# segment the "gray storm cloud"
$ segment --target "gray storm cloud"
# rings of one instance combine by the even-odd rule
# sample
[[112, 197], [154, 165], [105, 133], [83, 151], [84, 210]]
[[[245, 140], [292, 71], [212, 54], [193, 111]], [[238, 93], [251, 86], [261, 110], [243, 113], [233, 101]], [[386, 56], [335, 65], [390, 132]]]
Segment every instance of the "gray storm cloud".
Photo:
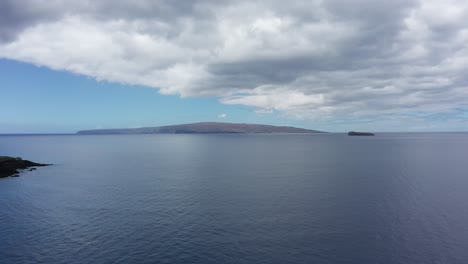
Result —
[[332, 1], [212, 1], [208, 0], [194, 1], [85, 1], [1, 0], [0, 5], [0, 57], [25, 62], [93, 77], [97, 79], [156, 88], [163, 94], [177, 94], [183, 96], [215, 97], [225, 104], [248, 105], [263, 113], [276, 112], [292, 118], [309, 119], [344, 119], [349, 118], [444, 112], [456, 113], [468, 105], [468, 1], [376, 1], [372, 0]]

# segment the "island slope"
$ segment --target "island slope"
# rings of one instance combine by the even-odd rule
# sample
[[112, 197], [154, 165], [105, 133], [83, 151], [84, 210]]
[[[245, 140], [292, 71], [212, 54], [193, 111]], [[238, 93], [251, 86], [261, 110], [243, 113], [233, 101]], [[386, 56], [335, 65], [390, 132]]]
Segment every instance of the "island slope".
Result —
[[153, 134], [178, 134], [182, 133], [184, 134], [207, 133], [244, 133], [242, 134], [251, 133], [325, 133], [321, 131], [299, 128], [288, 126], [278, 126], [255, 124], [233, 123], [209, 122], [201, 122], [199, 123], [183, 124], [177, 125], [154, 127], [131, 128], [117, 129], [102, 129], [78, 131], [77, 134]]

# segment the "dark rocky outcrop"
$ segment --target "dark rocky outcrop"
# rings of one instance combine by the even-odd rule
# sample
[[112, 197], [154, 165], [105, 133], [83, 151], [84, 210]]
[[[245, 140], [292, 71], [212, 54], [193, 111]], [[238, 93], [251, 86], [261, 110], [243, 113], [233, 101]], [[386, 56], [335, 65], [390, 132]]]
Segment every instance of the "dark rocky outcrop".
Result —
[[47, 166], [51, 164], [42, 164], [33, 162], [19, 158], [16, 158], [4, 156], [0, 156], [0, 178], [8, 177], [12, 176], [13, 177], [17, 177], [20, 172], [20, 170], [22, 170], [30, 168], [32, 169], [29, 170], [33, 170], [36, 168], [31, 168], [32, 167]]
[[374, 136], [374, 134], [373, 133], [365, 132], [360, 132], [350, 131], [348, 134], [348, 136]]

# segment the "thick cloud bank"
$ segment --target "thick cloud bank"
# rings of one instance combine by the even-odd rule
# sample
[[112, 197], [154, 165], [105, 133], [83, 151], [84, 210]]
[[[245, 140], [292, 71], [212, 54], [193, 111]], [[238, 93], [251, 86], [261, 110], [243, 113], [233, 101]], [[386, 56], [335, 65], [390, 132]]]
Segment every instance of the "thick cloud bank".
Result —
[[178, 94], [182, 96], [216, 96], [222, 103], [252, 106], [261, 113], [277, 112], [290, 117], [309, 119], [351, 118], [379, 116], [418, 115], [437, 113], [460, 113], [468, 101], [468, 2], [455, 0], [425, 1], [396, 0], [392, 1], [359, 0], [347, 1], [342, 0], [236, 1], [204, 0], [196, 1], [174, 0], [146, 0], [138, 1], [108, 0], [95, 1], [0, 0], [0, 57], [17, 60], [94, 77], [98, 79], [157, 88], [164, 94]]

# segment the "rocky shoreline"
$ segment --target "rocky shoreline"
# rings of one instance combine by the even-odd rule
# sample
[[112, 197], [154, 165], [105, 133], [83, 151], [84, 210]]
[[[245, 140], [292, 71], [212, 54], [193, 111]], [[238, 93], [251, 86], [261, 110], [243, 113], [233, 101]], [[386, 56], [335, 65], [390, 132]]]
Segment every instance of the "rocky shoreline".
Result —
[[33, 170], [37, 169], [33, 167], [48, 166], [52, 164], [43, 164], [32, 162], [28, 160], [24, 160], [20, 158], [9, 157], [5, 156], [0, 156], [0, 178], [11, 177], [17, 177], [20, 172], [20, 170], [24, 170], [26, 169]]

